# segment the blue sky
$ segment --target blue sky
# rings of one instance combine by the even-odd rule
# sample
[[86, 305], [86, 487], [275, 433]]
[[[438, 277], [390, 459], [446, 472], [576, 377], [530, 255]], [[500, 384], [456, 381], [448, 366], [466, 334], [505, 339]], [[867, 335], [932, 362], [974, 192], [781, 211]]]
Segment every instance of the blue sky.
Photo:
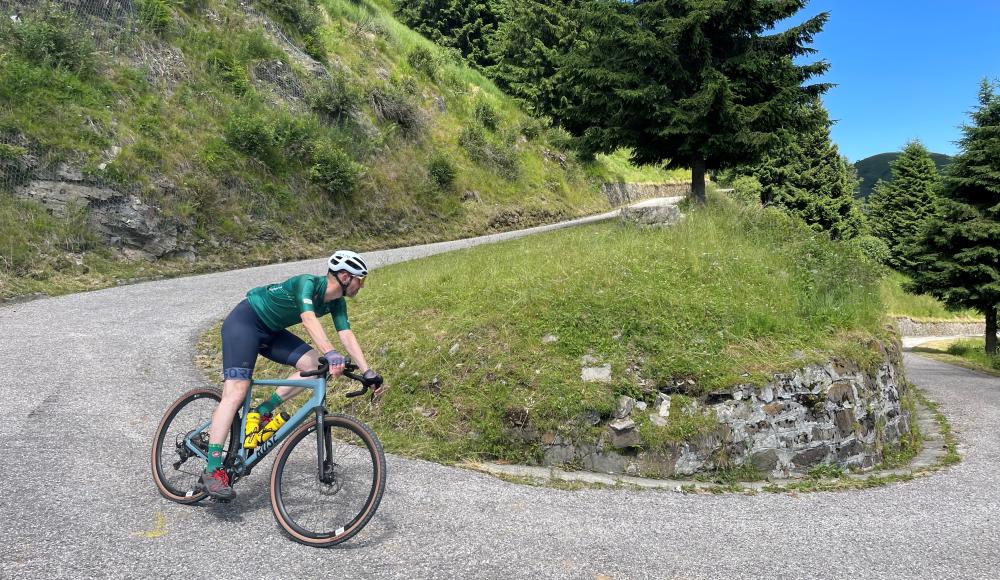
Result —
[[950, 1], [912, 0], [813, 0], [791, 21], [796, 24], [820, 12], [830, 12], [830, 19], [812, 46], [819, 51], [813, 58], [827, 60], [832, 68], [821, 80], [838, 84], [823, 97], [835, 125], [831, 135], [843, 154], [856, 161], [877, 153], [900, 150], [908, 140], [919, 139], [932, 152], [953, 154], [958, 150], [954, 143], [961, 135], [959, 125], [968, 121], [968, 112], [976, 105], [979, 82], [983, 77], [1000, 78], [1000, 0], [958, 0]]

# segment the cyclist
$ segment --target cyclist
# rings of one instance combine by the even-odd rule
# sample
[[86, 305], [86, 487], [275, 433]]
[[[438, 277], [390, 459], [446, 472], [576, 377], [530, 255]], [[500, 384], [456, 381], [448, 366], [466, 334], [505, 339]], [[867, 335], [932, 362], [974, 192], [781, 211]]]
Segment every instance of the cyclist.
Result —
[[[344, 369], [344, 357], [335, 350], [319, 322], [318, 317], [330, 312], [341, 343], [367, 379], [378, 378], [377, 374], [369, 368], [360, 346], [349, 325], [345, 297], [354, 298], [363, 287], [369, 269], [360, 254], [347, 250], [338, 250], [329, 258], [327, 276], [299, 275], [280, 283], [253, 288], [225, 319], [221, 330], [222, 340], [224, 380], [223, 395], [213, 414], [209, 431], [209, 450], [208, 465], [199, 482], [211, 497], [228, 501], [236, 496], [222, 467], [222, 448], [233, 420], [247, 393], [258, 353], [276, 362], [293, 366], [301, 372], [318, 369], [320, 353], [329, 361], [330, 377], [340, 376]], [[279, 387], [270, 399], [248, 414], [248, 423], [255, 412], [264, 418], [284, 401], [301, 391], [302, 387]], [[286, 329], [301, 322], [316, 348], [310, 346]], [[294, 372], [288, 379], [302, 378], [299, 372]], [[384, 387], [380, 387], [374, 394], [379, 397]]]

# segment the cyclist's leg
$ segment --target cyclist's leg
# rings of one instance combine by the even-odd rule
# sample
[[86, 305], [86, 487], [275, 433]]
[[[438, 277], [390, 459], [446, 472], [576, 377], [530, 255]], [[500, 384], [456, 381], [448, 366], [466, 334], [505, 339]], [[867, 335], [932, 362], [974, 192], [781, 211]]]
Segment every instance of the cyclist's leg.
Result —
[[210, 428], [210, 444], [222, 444], [230, 430], [230, 426], [247, 393], [250, 385], [258, 351], [263, 343], [268, 339], [269, 330], [260, 321], [248, 302], [244, 300], [234, 308], [224, 321], [221, 330], [224, 384], [222, 399], [214, 412]]
[[[293, 366], [298, 370], [287, 377], [291, 380], [301, 379], [301, 371], [310, 371], [318, 368], [320, 354], [301, 339], [287, 330], [283, 330], [275, 333], [267, 346], [261, 350], [261, 354], [273, 361]], [[303, 387], [294, 387], [285, 386], [276, 388], [276, 395], [284, 401], [302, 391]]]

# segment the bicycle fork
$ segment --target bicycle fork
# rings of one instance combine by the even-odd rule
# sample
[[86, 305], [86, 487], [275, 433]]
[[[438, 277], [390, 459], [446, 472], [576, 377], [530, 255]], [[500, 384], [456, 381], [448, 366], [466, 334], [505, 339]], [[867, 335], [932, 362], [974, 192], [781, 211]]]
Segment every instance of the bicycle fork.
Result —
[[325, 424], [325, 417], [326, 413], [325, 408], [320, 407], [316, 409], [316, 415], [317, 425], [316, 429], [317, 447], [317, 477], [319, 482], [324, 484], [331, 485], [335, 483], [334, 464], [332, 450], [332, 437]]

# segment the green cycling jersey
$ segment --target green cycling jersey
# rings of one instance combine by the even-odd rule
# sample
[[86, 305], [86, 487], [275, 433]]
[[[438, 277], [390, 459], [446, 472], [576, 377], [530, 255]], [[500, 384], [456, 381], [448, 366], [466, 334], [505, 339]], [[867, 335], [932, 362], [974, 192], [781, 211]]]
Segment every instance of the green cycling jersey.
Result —
[[247, 293], [247, 300], [257, 315], [271, 330], [276, 331], [300, 323], [302, 312], [314, 312], [317, 317], [330, 313], [337, 331], [350, 330], [345, 297], [341, 297], [327, 303], [323, 300], [327, 289], [327, 277], [306, 274], [293, 277], [281, 283], [254, 288]]

